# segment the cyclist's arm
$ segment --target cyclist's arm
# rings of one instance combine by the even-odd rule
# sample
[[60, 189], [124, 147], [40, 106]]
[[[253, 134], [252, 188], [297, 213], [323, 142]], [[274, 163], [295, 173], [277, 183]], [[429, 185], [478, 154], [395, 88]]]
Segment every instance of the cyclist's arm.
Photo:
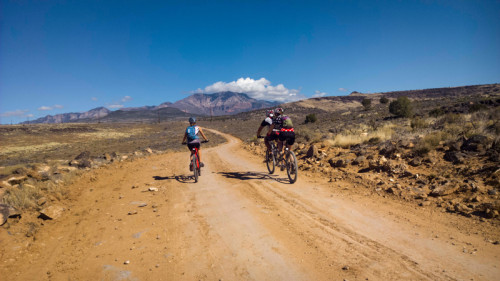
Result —
[[207, 137], [205, 136], [201, 128], [202, 127], [199, 127], [199, 131], [202, 136], [206, 142], [207, 141], [208, 141]]
[[269, 136], [273, 130], [274, 128], [274, 124], [272, 124], [269, 128], [267, 134]]
[[257, 133], [257, 137], [259, 137], [263, 128], [264, 128], [264, 126], [260, 126], [258, 129]]

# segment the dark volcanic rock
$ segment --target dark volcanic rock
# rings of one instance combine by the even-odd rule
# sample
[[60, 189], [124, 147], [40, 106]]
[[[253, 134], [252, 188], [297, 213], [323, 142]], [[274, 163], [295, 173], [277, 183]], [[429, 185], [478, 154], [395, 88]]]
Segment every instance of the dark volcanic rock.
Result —
[[463, 153], [458, 151], [447, 151], [444, 156], [444, 160], [451, 162], [455, 164], [460, 164], [464, 163], [465, 157], [467, 156]]
[[481, 135], [474, 135], [468, 139], [462, 144], [461, 149], [463, 151], [480, 152], [484, 152], [486, 151], [488, 146], [489, 146], [489, 141], [488, 137]]
[[88, 151], [84, 151], [79, 154], [79, 155], [75, 157], [75, 160], [86, 160], [90, 159], [90, 152]]

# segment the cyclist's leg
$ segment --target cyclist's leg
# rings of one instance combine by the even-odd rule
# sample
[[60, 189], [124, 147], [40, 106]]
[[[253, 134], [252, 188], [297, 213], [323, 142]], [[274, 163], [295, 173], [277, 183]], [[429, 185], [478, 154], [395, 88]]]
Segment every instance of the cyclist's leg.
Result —
[[289, 132], [287, 136], [286, 142], [287, 148], [288, 148], [290, 152], [291, 150], [291, 148], [295, 142], [295, 133], [293, 132]]
[[193, 148], [192, 144], [188, 143], [187, 142], [187, 146], [190, 152], [190, 159], [191, 161], [194, 153], [192, 149]]

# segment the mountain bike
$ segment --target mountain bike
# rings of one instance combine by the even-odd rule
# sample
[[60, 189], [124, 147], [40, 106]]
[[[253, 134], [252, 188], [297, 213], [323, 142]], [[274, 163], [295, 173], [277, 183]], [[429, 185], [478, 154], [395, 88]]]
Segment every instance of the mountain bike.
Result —
[[[199, 159], [199, 154], [198, 149], [197, 147], [193, 147], [191, 150], [191, 154], [192, 156], [190, 162], [190, 170], [192, 170], [193, 171], [195, 183], [198, 182], [199, 175], [200, 177], [201, 175], [201, 167]], [[203, 141], [200, 143], [205, 143], [209, 141], [207, 141]], [[183, 143], [181, 144], [185, 144], [187, 143]]]

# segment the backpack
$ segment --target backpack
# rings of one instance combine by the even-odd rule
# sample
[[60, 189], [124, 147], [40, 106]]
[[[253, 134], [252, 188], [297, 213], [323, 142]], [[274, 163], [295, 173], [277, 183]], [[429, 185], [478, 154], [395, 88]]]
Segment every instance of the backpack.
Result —
[[198, 132], [197, 127], [198, 126], [189, 126], [188, 128], [187, 126], [186, 132], [189, 143], [190, 142], [194, 140], [200, 138], [197, 135]]
[[293, 123], [290, 117], [286, 116], [284, 116], [282, 117], [283, 123], [283, 128], [289, 129], [293, 128]]

